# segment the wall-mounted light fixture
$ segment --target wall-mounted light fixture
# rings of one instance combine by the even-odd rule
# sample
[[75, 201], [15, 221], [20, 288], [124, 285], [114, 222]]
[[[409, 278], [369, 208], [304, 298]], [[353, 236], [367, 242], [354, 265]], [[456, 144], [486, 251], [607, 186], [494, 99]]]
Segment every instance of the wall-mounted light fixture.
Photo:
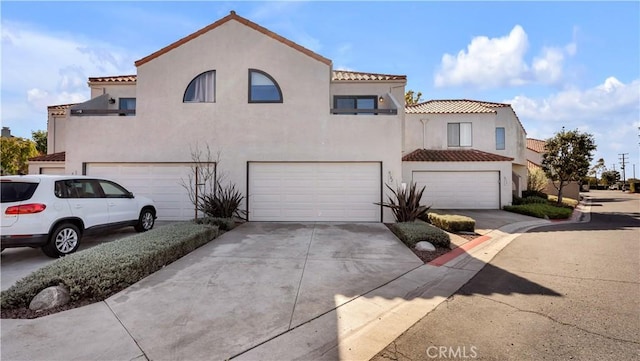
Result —
[[384, 98], [383, 96], [379, 96], [378, 101], [379, 103], [383, 103], [384, 102]]
[[113, 98], [111, 98], [108, 100], [109, 104], [115, 104], [115, 99]]

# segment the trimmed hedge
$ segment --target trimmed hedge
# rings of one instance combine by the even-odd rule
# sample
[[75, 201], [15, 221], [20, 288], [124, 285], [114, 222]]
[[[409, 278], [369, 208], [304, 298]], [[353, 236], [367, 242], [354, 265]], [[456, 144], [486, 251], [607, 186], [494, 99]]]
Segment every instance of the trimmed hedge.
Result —
[[391, 227], [392, 232], [409, 247], [414, 248], [417, 242], [423, 241], [427, 241], [431, 243], [435, 246], [445, 247], [449, 247], [450, 243], [450, 238], [448, 234], [440, 229], [433, 226], [425, 222], [419, 221], [413, 222], [404, 222], [392, 224]]
[[229, 231], [235, 228], [235, 220], [232, 218], [209, 217], [208, 217], [200, 218], [193, 221], [198, 224], [204, 224], [218, 226], [220, 230], [225, 231]]
[[505, 206], [503, 210], [535, 217], [549, 219], [565, 219], [571, 217], [573, 211], [571, 208], [561, 207], [553, 206], [555, 205], [534, 203], [535, 204], [528, 204], [509, 206]]
[[180, 258], [218, 236], [219, 232], [217, 227], [209, 225], [201, 225], [190, 223], [177, 223], [159, 227], [149, 231], [100, 245], [63, 257], [37, 270], [0, 294], [0, 307], [7, 309], [27, 307], [36, 294], [47, 287], [63, 284], [69, 288], [71, 301], [83, 300], [100, 301], [133, 284], [170, 263]]
[[469, 217], [460, 215], [444, 215], [433, 213], [429, 213], [429, 221], [435, 226], [448, 232], [454, 233], [462, 231], [475, 232], [475, 220]]

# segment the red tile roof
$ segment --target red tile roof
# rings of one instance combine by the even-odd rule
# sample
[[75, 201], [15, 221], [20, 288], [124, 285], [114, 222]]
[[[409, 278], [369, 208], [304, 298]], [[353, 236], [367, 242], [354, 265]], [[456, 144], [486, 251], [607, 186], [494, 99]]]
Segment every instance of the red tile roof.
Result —
[[60, 152], [56, 153], [38, 156], [31, 158], [27, 159], [30, 161], [47, 161], [56, 162], [60, 161], [64, 162], [66, 158], [66, 153], [64, 152]]
[[[357, 72], [351, 71], [337, 70], [332, 72], [332, 81], [387, 81], [406, 80], [406, 75], [396, 75], [372, 73]], [[133, 82], [137, 81], [137, 75], [121, 75], [119, 76], [92, 77], [88, 78], [90, 83], [110, 83]]]
[[402, 161], [444, 162], [485, 162], [508, 161], [513, 161], [515, 158], [506, 157], [473, 149], [465, 150], [442, 150], [418, 149], [402, 157]]
[[542, 166], [533, 162], [529, 160], [527, 160], [527, 167], [530, 171], [536, 169], [542, 169]]
[[527, 143], [527, 148], [538, 153], [544, 153], [545, 151], [545, 146], [546, 142], [543, 140], [536, 139], [532, 138], [528, 138], [526, 139]]
[[334, 70], [332, 76], [332, 81], [387, 81], [406, 80], [406, 75], [393, 75], [387, 74], [369, 73], [359, 72], [340, 70]]
[[89, 77], [89, 83], [117, 83], [136, 82], [137, 80], [137, 76], [135, 75], [119, 75], [117, 76], [95, 77]]
[[406, 106], [405, 109], [406, 113], [411, 114], [453, 114], [488, 113], [497, 113], [495, 108], [506, 107], [510, 107], [509, 104], [496, 103], [463, 99], [453, 100], [431, 100], [416, 104]]
[[333, 63], [328, 59], [310, 50], [287, 39], [257, 24], [237, 15], [235, 11], [231, 11], [229, 15], [171, 44], [135, 62], [136, 67], [140, 66], [186, 43], [220, 26], [229, 21], [234, 20], [243, 24], [270, 37], [303, 53], [325, 64], [330, 65]]
[[66, 110], [72, 106], [77, 104], [78, 103], [74, 103], [72, 104], [68, 104], [56, 105], [48, 106], [47, 109], [50, 115], [64, 115], [66, 114]]

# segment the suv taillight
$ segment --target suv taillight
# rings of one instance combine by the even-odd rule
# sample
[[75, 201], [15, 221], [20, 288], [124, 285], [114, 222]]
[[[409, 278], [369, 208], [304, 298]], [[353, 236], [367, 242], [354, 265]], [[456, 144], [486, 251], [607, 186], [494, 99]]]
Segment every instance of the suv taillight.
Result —
[[10, 215], [30, 214], [37, 213], [44, 211], [47, 205], [38, 203], [34, 203], [32, 204], [27, 204], [16, 206], [11, 206], [6, 209], [5, 214]]

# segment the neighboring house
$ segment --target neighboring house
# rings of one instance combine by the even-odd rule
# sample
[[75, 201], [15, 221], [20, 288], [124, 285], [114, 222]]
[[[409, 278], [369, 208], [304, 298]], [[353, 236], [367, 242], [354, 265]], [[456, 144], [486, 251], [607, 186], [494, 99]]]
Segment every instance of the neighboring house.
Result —
[[[527, 147], [526, 154], [529, 171], [532, 171], [536, 169], [542, 170], [542, 165], [541, 167], [546, 141], [532, 138], [527, 138]], [[580, 200], [579, 195], [580, 187], [578, 182], [571, 182], [563, 187], [563, 197], [574, 198], [572, 199]], [[551, 195], [557, 195], [558, 191], [553, 182], [549, 180], [544, 192]]]
[[[135, 193], [153, 198], [159, 210], [159, 219], [174, 220], [193, 218], [194, 211], [184, 188], [178, 184], [191, 173], [193, 148], [209, 145], [214, 152], [221, 151], [219, 170], [247, 196], [245, 204], [251, 221], [393, 221], [390, 210], [374, 204], [386, 200], [389, 192], [384, 185], [396, 186], [413, 178], [405, 176], [407, 169], [430, 170], [429, 162], [403, 162], [402, 156], [424, 145], [411, 143], [414, 118], [405, 115], [404, 99], [406, 76], [333, 70], [331, 61], [232, 12], [228, 16], [136, 62], [137, 75], [89, 78], [92, 99], [82, 104], [49, 107], [49, 154], [62, 154], [65, 173], [104, 176], [117, 180]], [[493, 118], [486, 116], [491, 124], [474, 124], [472, 152], [482, 155], [468, 164], [471, 169], [453, 159], [448, 161], [451, 170], [499, 171], [501, 187], [492, 202], [475, 202], [476, 198], [485, 198], [483, 185], [467, 183], [477, 172], [453, 179], [464, 183], [461, 187], [472, 189], [464, 203], [455, 203], [466, 208], [498, 208], [511, 202], [511, 190], [521, 190], [522, 181], [512, 188], [513, 177], [527, 175], [524, 160], [524, 136], [519, 140], [521, 126], [502, 112], [512, 111], [509, 105], [479, 102], [494, 105]], [[476, 138], [484, 135], [488, 128], [504, 127], [505, 150], [492, 149]], [[435, 149], [454, 149], [434, 143], [426, 146]], [[433, 139], [446, 138], [446, 129]], [[521, 155], [514, 147], [522, 142]]]
[[408, 182], [413, 180], [419, 185], [426, 185], [425, 200], [435, 208], [479, 208], [496, 209], [511, 204], [513, 194], [520, 196], [522, 190], [526, 189], [527, 172], [525, 150], [526, 132], [510, 105], [506, 104], [469, 100], [432, 100], [406, 107], [403, 155], [403, 181]]

